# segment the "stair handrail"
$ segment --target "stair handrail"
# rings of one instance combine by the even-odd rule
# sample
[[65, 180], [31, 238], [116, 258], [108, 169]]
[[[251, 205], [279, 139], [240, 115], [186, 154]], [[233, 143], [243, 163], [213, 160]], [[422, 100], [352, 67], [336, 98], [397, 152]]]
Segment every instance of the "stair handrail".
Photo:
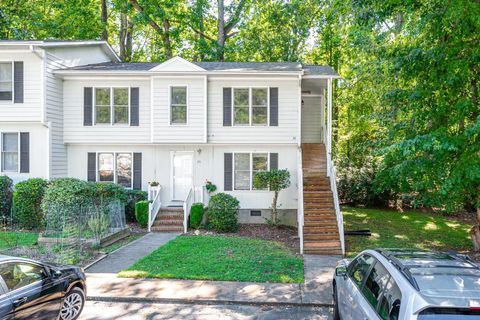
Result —
[[342, 255], [345, 255], [345, 242], [344, 231], [343, 216], [340, 208], [337, 188], [336, 177], [336, 169], [332, 162], [330, 153], [327, 153], [327, 162], [329, 165], [329, 174], [331, 189], [333, 196], [334, 205], [336, 216], [337, 224], [342, 251]]
[[[151, 227], [153, 224], [161, 207], [161, 189], [160, 185], [155, 187], [149, 188], [149, 203], [148, 220], [148, 232], [151, 232]], [[152, 197], [154, 199], [150, 199]], [[155, 190], [152, 189], [155, 188]]]
[[298, 158], [297, 160], [298, 188], [298, 207], [297, 211], [298, 229], [298, 234], [300, 241], [300, 253], [303, 254], [303, 237], [304, 229], [303, 231], [304, 223], [304, 214], [303, 181], [303, 173], [302, 150], [299, 146], [297, 154]]
[[188, 220], [192, 204], [193, 204], [194, 200], [194, 189], [192, 186], [189, 191], [187, 195], [183, 204], [184, 216], [183, 226], [184, 228], [184, 233], [187, 233], [188, 229]]

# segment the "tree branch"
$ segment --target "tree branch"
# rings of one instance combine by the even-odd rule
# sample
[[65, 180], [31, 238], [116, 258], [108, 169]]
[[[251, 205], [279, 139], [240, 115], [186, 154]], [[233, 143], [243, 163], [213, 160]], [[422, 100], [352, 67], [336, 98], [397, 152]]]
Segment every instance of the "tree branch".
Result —
[[240, 19], [240, 16], [243, 10], [246, 3], [246, 0], [241, 0], [238, 5], [233, 14], [229, 20], [225, 25], [224, 29], [225, 31], [225, 35], [229, 34], [229, 33], [238, 23]]
[[150, 26], [157, 32], [160, 34], [164, 34], [164, 30], [145, 12], [144, 8], [139, 4], [137, 0], [129, 0], [129, 1], [136, 10], [140, 13], [144, 15], [148, 18]]

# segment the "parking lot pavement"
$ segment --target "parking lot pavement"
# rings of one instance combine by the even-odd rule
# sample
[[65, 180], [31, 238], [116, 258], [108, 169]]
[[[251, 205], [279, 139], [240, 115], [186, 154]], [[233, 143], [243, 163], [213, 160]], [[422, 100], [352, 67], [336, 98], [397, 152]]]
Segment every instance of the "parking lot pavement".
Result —
[[301, 307], [267, 306], [231, 305], [173, 304], [120, 303], [116, 302], [100, 302], [88, 301], [79, 320], [139, 320], [150, 319], [154, 320], [167, 319], [202, 320], [216, 319], [235, 320], [246, 320], [255, 319], [262, 320], [302, 319], [323, 320], [332, 319], [331, 313], [331, 309], [322, 307]]

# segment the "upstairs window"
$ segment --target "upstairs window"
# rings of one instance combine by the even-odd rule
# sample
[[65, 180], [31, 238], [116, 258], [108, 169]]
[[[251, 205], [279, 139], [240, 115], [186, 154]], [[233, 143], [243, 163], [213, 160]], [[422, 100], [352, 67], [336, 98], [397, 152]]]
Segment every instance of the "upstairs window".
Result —
[[171, 87], [170, 94], [170, 123], [175, 125], [176, 124], [187, 124], [187, 87], [175, 86], [177, 87]]
[[95, 110], [94, 112], [95, 116], [95, 124], [109, 124], [111, 125], [120, 124], [129, 125], [129, 88], [95, 88], [94, 102]]
[[19, 133], [3, 133], [1, 137], [1, 154], [2, 172], [19, 172]]
[[269, 97], [268, 96], [268, 88], [233, 88], [233, 124], [236, 126], [268, 126]]
[[0, 62], [0, 101], [12, 101], [13, 97], [13, 70], [12, 63], [10, 62]]
[[132, 153], [98, 153], [98, 172], [97, 181], [102, 182], [111, 182], [119, 184], [127, 188], [132, 188], [132, 175], [133, 177], [132, 168]]

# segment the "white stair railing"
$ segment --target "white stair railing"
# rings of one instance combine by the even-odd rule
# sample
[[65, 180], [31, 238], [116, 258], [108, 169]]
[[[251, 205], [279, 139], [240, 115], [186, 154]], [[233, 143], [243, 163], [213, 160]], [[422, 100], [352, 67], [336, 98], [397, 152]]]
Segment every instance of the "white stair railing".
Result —
[[328, 175], [330, 179], [330, 183], [331, 189], [333, 196], [334, 205], [336, 216], [337, 224], [342, 251], [342, 255], [345, 255], [345, 240], [344, 233], [343, 216], [340, 209], [336, 179], [336, 169], [332, 162], [330, 153], [327, 153], [327, 158], [328, 170]]
[[183, 205], [184, 215], [184, 220], [183, 224], [184, 228], [184, 233], [187, 233], [188, 229], [188, 221], [191, 207], [194, 202], [195, 195], [194, 188], [191, 188], [188, 193]]
[[151, 227], [153, 224], [161, 207], [161, 188], [160, 186], [150, 187], [149, 185], [148, 194], [149, 205], [148, 220], [148, 232], [151, 232]]
[[300, 241], [300, 253], [303, 254], [303, 238], [304, 216], [304, 212], [303, 207], [304, 209], [303, 188], [303, 180], [302, 151], [300, 146], [297, 155], [298, 157], [297, 161], [298, 165], [297, 164], [298, 184], [298, 207], [297, 212], [298, 230], [298, 234]]

